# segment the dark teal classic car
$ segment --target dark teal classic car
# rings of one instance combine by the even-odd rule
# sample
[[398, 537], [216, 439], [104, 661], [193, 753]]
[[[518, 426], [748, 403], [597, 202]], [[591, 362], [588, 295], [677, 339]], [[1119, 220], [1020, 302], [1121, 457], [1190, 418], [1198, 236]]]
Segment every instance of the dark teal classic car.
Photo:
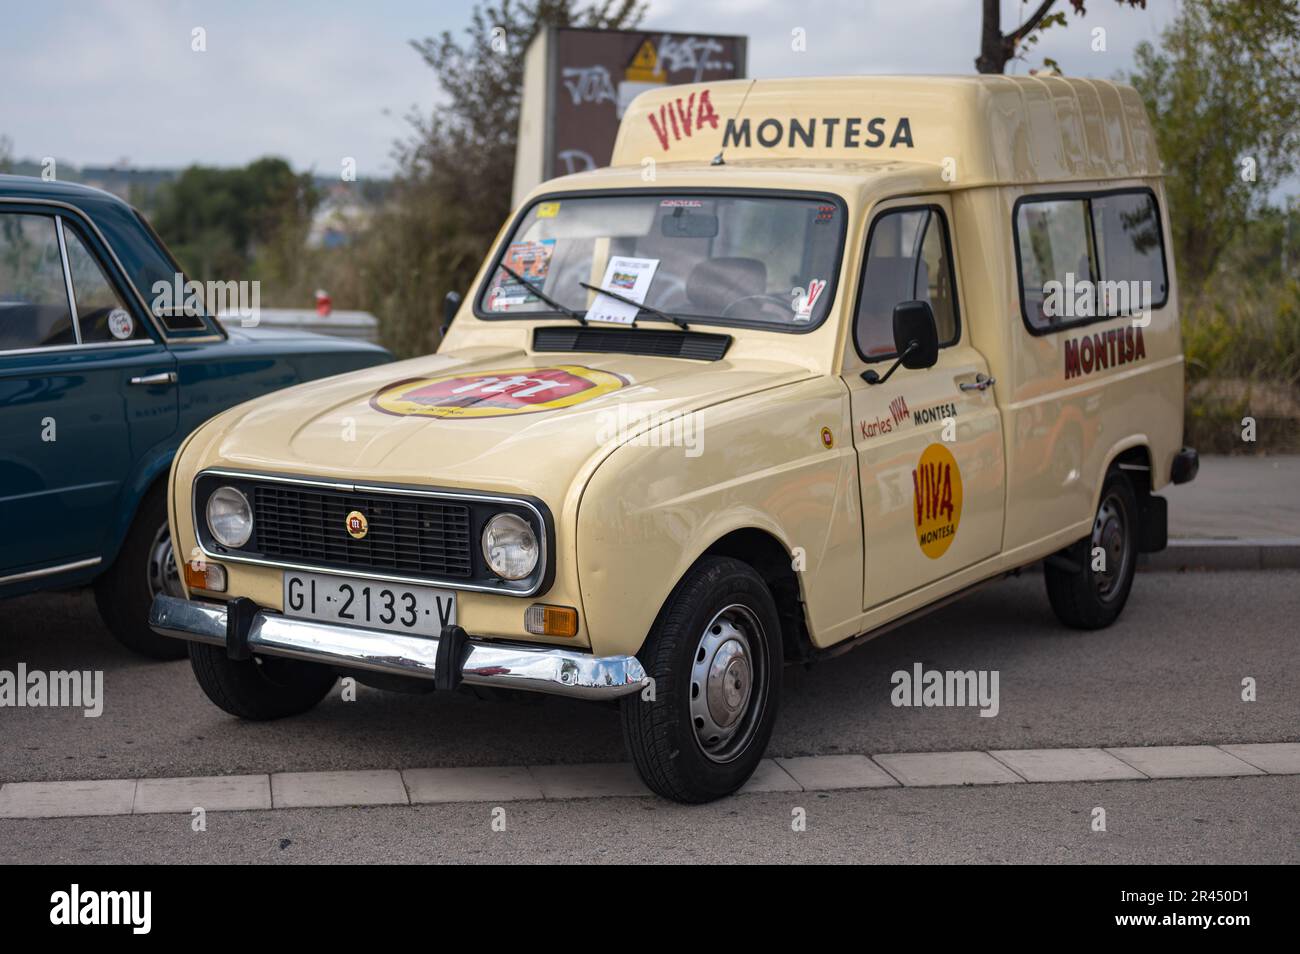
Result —
[[[159, 659], [183, 656], [186, 644], [154, 635], [147, 623], [149, 606], [157, 593], [181, 594], [167, 525], [166, 484], [170, 464], [183, 438], [209, 417], [236, 404], [283, 387], [388, 361], [391, 355], [375, 345], [320, 335], [224, 325], [206, 311], [175, 302], [159, 308], [162, 287], [185, 287], [181, 270], [144, 218], [128, 204], [107, 193], [75, 185], [0, 174], [0, 598], [43, 589], [95, 583], [97, 604], [110, 630], [126, 646]], [[0, 602], [0, 640], [4, 634], [4, 607]]]

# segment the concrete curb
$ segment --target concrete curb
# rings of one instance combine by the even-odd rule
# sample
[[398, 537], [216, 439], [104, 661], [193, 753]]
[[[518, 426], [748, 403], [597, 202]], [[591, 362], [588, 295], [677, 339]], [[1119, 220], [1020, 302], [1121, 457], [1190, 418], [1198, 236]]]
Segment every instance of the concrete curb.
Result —
[[1300, 569], [1300, 538], [1243, 539], [1203, 538], [1170, 538], [1167, 549], [1157, 553], [1139, 555], [1139, 569], [1159, 571], [1216, 570], [1255, 570]]
[[[651, 796], [629, 763], [304, 772], [212, 777], [31, 782], [10, 782], [0, 785], [0, 820], [170, 813], [249, 811], [480, 802], [487, 803]], [[739, 794], [1017, 784], [1300, 775], [1300, 742], [1128, 747], [1040, 749], [812, 756], [763, 760]]]

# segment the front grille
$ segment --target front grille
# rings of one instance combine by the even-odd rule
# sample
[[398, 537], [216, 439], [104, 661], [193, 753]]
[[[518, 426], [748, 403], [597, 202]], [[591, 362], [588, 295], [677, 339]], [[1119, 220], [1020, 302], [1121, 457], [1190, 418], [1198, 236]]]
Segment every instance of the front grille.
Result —
[[[466, 579], [473, 575], [470, 510], [466, 504], [426, 499], [415, 496], [341, 492], [284, 485], [256, 485], [253, 494], [255, 547], [262, 555], [310, 565], [398, 572], [429, 577]], [[355, 540], [346, 530], [346, 516], [353, 510], [363, 513], [369, 525], [364, 538]]]

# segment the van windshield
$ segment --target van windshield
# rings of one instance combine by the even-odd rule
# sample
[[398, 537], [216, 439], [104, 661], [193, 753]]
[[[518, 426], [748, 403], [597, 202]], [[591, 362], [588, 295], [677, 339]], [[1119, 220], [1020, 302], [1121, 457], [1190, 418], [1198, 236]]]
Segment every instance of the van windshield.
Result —
[[752, 325], [783, 330], [805, 330], [820, 324], [829, 309], [831, 286], [839, 266], [844, 230], [843, 205], [828, 196], [666, 194], [612, 194], [543, 200], [531, 206], [505, 244], [499, 261], [517, 274], [517, 278], [495, 264], [477, 301], [480, 315], [489, 318], [521, 318], [556, 313], [555, 308], [532, 293], [534, 288], [555, 302], [592, 319], [602, 312], [596, 293], [582, 286], [585, 282], [690, 322]]

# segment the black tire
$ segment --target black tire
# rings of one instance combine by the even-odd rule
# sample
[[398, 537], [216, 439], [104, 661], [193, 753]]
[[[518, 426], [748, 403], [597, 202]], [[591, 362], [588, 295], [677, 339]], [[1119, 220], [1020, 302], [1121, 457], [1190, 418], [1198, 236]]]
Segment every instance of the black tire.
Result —
[[[1123, 610], [1131, 589], [1136, 567], [1139, 538], [1139, 513], [1136, 496], [1130, 481], [1122, 472], [1113, 470], [1105, 480], [1091, 535], [1063, 551], [1061, 555], [1071, 567], [1056, 565], [1049, 561], [1043, 568], [1049, 600], [1058, 619], [1068, 627], [1093, 631], [1111, 625]], [[1104, 550], [1104, 569], [1094, 569], [1093, 549], [1099, 546]]]
[[166, 485], [164, 481], [157, 484], [145, 495], [114, 564], [95, 581], [95, 598], [101, 617], [114, 637], [124, 646], [142, 655], [159, 660], [174, 660], [184, 658], [186, 649], [184, 641], [154, 633], [148, 626], [148, 615], [154, 596], [159, 592], [183, 597], [171, 548], [166, 499]]
[[[774, 600], [764, 580], [748, 565], [732, 558], [705, 557], [690, 570], [669, 597], [638, 656], [653, 682], [653, 699], [646, 699], [644, 692], [624, 698], [620, 707], [626, 744], [639, 775], [655, 793], [677, 802], [702, 803], [734, 793], [752, 775], [765, 751], [778, 712], [783, 658], [780, 623]], [[717, 679], [706, 677], [710, 667], [721, 675]]]
[[336, 682], [337, 676], [331, 668], [311, 663], [275, 657], [258, 657], [245, 661], [231, 661], [223, 648], [192, 642], [188, 644], [192, 669], [200, 686], [211, 701], [226, 712], [245, 720], [266, 721], [300, 714], [313, 708], [328, 694]]

